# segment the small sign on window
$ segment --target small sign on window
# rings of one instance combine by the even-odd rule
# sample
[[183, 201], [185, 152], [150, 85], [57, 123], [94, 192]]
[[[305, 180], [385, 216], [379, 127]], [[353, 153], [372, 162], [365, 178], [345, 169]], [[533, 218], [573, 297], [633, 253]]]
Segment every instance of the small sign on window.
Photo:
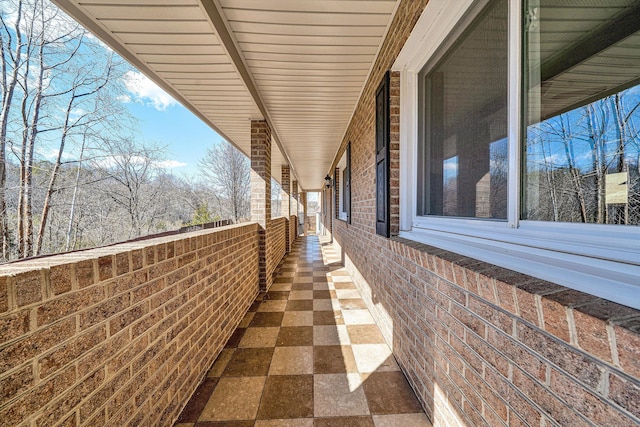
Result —
[[605, 181], [605, 198], [606, 204], [628, 204], [628, 172], [622, 172], [620, 173], [607, 174]]

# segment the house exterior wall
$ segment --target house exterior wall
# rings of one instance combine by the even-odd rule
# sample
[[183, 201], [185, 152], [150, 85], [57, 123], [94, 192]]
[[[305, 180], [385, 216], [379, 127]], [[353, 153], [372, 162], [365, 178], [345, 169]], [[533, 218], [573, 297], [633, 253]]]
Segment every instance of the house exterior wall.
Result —
[[[386, 70], [390, 68], [427, 2], [407, 0], [401, 2], [332, 167], [333, 171], [347, 144], [351, 143], [351, 223], [332, 221], [333, 241], [405, 373], [434, 425], [498, 426], [503, 425], [636, 425], [640, 420], [640, 312], [629, 308], [551, 283], [443, 250], [396, 237], [387, 239], [375, 234], [375, 91]], [[399, 75], [391, 73], [391, 192], [392, 236], [398, 233], [399, 197]]]
[[252, 223], [153, 239], [38, 259], [2, 266], [0, 270], [0, 425], [52, 426], [57, 425], [171, 425], [239, 323], [258, 293], [258, 247], [259, 225]]

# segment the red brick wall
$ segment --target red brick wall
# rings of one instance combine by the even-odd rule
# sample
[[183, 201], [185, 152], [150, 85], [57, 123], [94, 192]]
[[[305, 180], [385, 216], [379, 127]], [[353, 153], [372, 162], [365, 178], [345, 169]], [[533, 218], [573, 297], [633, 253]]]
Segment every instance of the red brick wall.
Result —
[[267, 276], [270, 280], [267, 289], [273, 282], [273, 275], [278, 265], [286, 253], [286, 230], [288, 226], [286, 218], [282, 217], [279, 217], [272, 220], [267, 232]]
[[[333, 220], [334, 242], [343, 255], [349, 270], [434, 425], [498, 426], [503, 425], [636, 425], [640, 420], [640, 312], [550, 283], [436, 248], [397, 238], [385, 239], [375, 234], [375, 91], [385, 71], [389, 69], [427, 1], [402, 1], [334, 162], [334, 168], [349, 140], [352, 153], [352, 225]], [[398, 231], [399, 110], [398, 75], [393, 73], [391, 83], [392, 160], [391, 164], [392, 234]]]
[[0, 425], [54, 426], [58, 421], [65, 425], [171, 425], [242, 318], [258, 292], [258, 224], [247, 224], [166, 237], [32, 260], [0, 267]]
[[297, 235], [298, 219], [296, 215], [293, 215], [289, 217], [288, 222], [287, 220], [289, 230], [288, 233], [289, 244], [288, 245], [288, 250], [290, 251], [293, 246], [293, 243], [297, 237]]

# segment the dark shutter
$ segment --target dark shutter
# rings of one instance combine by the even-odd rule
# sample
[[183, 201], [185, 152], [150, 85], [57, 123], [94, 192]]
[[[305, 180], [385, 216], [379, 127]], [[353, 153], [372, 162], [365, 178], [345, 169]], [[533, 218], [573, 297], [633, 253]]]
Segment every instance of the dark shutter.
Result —
[[345, 207], [345, 211], [347, 215], [347, 221], [350, 225], [351, 221], [351, 159], [351, 153], [350, 142], [346, 148], [346, 165], [344, 173], [344, 179], [345, 181], [343, 186], [344, 190], [344, 194], [343, 205]]
[[389, 92], [389, 71], [384, 75], [383, 79], [376, 92], [376, 202], [376, 233], [386, 237], [390, 237], [390, 221], [389, 214], [390, 210], [389, 189], [390, 145]]

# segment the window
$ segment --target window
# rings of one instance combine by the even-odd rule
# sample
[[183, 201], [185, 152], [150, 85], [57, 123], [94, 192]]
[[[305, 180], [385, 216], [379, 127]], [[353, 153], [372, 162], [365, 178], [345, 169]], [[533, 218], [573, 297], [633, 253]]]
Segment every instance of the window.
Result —
[[430, 63], [420, 72], [419, 81], [421, 85], [419, 104], [423, 107], [421, 137], [419, 147], [419, 161], [420, 181], [424, 184], [418, 196], [418, 214], [443, 216], [506, 219], [507, 177], [507, 144], [506, 140], [507, 124], [507, 0], [493, 1], [434, 65]]
[[619, 0], [608, 6], [579, 7], [571, 0], [472, 0], [456, 2], [430, 0], [392, 69], [401, 71], [400, 145], [401, 201], [401, 236], [431, 244], [625, 304], [640, 308], [640, 214], [640, 21], [636, 20], [640, 9], [637, 0]]
[[[523, 219], [567, 222], [640, 225], [640, 110], [640, 23], [638, 19], [640, 4], [631, 0], [617, 1], [615, 8], [600, 7], [591, 12], [575, 6], [554, 13], [551, 0], [528, 2], [524, 36], [525, 69], [526, 143], [524, 149], [524, 186]], [[580, 25], [572, 32], [564, 31], [571, 23]]]
[[350, 144], [348, 144], [336, 168], [335, 173], [338, 182], [336, 187], [337, 195], [337, 218], [344, 221], [351, 222], [351, 202], [350, 157]]

